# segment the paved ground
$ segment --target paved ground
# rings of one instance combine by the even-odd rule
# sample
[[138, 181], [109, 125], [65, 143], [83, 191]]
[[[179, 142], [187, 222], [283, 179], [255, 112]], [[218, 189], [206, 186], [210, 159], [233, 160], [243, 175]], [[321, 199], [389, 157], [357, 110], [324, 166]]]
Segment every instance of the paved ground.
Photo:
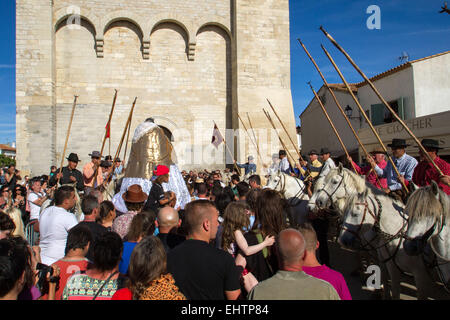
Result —
[[[335, 242], [330, 241], [328, 242], [330, 253], [330, 261], [332, 268], [342, 273], [347, 282], [348, 287], [353, 299], [356, 300], [379, 300], [382, 298], [382, 294], [381, 290], [371, 291], [365, 287], [366, 279], [360, 274], [356, 273], [352, 273], [359, 266], [357, 254], [353, 251], [341, 248], [339, 244]], [[401, 285], [401, 300], [416, 300], [416, 289], [413, 278], [406, 275], [402, 276]], [[431, 299], [441, 300], [442, 299], [450, 299], [450, 295], [443, 288], [442, 284], [437, 283], [437, 290], [433, 293], [435, 294]]]

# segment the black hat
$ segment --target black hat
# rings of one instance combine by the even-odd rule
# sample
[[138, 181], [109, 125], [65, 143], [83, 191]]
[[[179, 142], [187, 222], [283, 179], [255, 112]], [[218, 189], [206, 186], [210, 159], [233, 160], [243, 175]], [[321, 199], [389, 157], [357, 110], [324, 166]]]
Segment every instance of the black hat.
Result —
[[111, 155], [107, 155], [105, 158], [105, 161], [112, 161], [113, 160]]
[[121, 162], [120, 158], [118, 156], [115, 160], [115, 162]]
[[323, 148], [322, 147], [320, 153], [321, 155], [326, 154], [330, 154], [330, 152], [328, 148], [326, 147]]
[[402, 139], [398, 139], [394, 138], [391, 144], [388, 144], [388, 147], [395, 148], [405, 148], [410, 145], [408, 144], [406, 144], [406, 140]]
[[77, 154], [73, 153], [70, 153], [68, 157], [66, 158], [68, 161], [75, 162], [80, 162], [79, 158], [78, 158]]
[[99, 158], [101, 158], [101, 155], [99, 151], [94, 151], [90, 154], [89, 155], [90, 157]]
[[102, 159], [100, 166], [101, 167], [107, 168], [112, 166], [112, 165], [109, 161], [103, 160]]
[[314, 149], [312, 149], [309, 153], [308, 155], [314, 155], [312, 154], [318, 155], [319, 153]]
[[279, 156], [283, 155], [287, 155], [286, 151], [284, 150], [279, 150]]
[[444, 149], [441, 147], [439, 147], [439, 142], [438, 140], [430, 139], [423, 139], [421, 142], [422, 146], [425, 148], [440, 149]]

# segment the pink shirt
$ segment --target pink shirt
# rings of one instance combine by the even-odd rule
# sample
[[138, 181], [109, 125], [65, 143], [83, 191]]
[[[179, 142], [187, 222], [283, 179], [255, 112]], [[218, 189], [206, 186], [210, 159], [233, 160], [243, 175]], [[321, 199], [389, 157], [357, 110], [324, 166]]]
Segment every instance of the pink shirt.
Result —
[[342, 274], [336, 271], [329, 268], [325, 265], [313, 267], [309, 267], [303, 266], [302, 268], [305, 273], [319, 279], [329, 282], [335, 289], [339, 295], [342, 300], [352, 300], [352, 298], [349, 291], [345, 280]]

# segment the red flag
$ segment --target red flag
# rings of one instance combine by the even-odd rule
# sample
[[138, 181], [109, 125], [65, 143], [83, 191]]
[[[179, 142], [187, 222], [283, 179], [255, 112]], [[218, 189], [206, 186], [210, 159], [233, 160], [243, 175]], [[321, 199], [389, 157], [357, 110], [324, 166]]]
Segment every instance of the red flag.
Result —
[[110, 138], [110, 123], [109, 120], [105, 128], [106, 130], [106, 134], [105, 139], [108, 138]]
[[215, 123], [214, 127], [212, 139], [212, 142], [211, 142], [216, 148], [217, 149], [218, 147], [224, 140], [216, 124]]

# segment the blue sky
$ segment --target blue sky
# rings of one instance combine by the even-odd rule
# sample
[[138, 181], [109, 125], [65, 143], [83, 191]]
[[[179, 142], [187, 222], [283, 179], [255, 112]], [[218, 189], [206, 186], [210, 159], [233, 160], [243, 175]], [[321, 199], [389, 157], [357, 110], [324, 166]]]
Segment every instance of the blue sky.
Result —
[[[411, 60], [450, 50], [450, 15], [446, 13], [438, 14], [444, 0], [386, 0], [382, 1], [370, 0], [290, 0], [291, 74], [291, 84], [294, 109], [297, 124], [299, 124], [298, 117], [313, 97], [312, 93], [306, 83], [310, 80], [317, 91], [323, 82], [297, 41], [300, 37], [316, 61], [329, 82], [341, 82], [319, 45], [324, 44], [337, 63], [349, 82], [358, 82], [362, 80], [353, 68], [325, 37], [318, 28], [322, 25], [345, 49], [369, 77], [401, 64], [399, 58], [404, 50], [409, 54]], [[0, 116], [0, 143], [15, 142], [15, 0], [0, 0], [0, 7]], [[378, 5], [381, 11], [381, 30], [369, 30], [365, 24], [370, 15], [365, 10], [371, 5]]]

